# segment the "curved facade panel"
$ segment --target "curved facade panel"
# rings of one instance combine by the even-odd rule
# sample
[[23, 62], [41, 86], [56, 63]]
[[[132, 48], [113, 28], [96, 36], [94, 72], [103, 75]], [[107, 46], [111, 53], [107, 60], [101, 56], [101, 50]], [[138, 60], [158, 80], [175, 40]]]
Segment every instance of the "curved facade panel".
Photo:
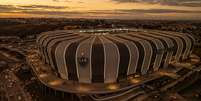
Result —
[[168, 32], [152, 30], [143, 31], [145, 30], [127, 29], [102, 29], [100, 30], [82, 30], [66, 31], [68, 30], [60, 31], [54, 31], [42, 33], [37, 39], [37, 42], [42, 60], [52, 68], [62, 79], [69, 80], [77, 81], [81, 83], [113, 83], [125, 78], [130, 75], [138, 74], [139, 75], [144, 75], [151, 72], [157, 71], [162, 68], [167, 68], [169, 63], [174, 60], [179, 62], [187, 58], [191, 54], [194, 43], [194, 38], [188, 34]]

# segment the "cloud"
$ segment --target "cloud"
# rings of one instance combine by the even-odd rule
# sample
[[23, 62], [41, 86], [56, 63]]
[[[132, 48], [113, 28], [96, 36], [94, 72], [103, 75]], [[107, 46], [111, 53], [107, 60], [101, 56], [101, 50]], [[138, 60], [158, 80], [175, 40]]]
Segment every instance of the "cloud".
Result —
[[52, 0], [55, 2], [70, 2], [72, 1], [66, 0]]
[[117, 11], [125, 12], [126, 14], [126, 12], [129, 13], [160, 13], [158, 14], [163, 13], [201, 13], [201, 11], [193, 11], [183, 10], [169, 9], [121, 9]]
[[16, 9], [16, 7], [11, 5], [0, 5], [0, 9], [1, 13], [3, 11], [12, 11]]
[[0, 5], [0, 11], [1, 13], [6, 12], [4, 13], [9, 12], [14, 12], [26, 10], [34, 10], [30, 8], [24, 8], [12, 5]]
[[77, 1], [69, 0], [51, 0], [54, 2], [71, 2], [72, 4], [72, 2], [80, 4], [84, 4], [86, 2], [81, 1]]
[[64, 6], [56, 6], [42, 5], [27, 5], [23, 6], [17, 6], [19, 7], [31, 9], [65, 9], [70, 7]]
[[[83, 18], [124, 18], [128, 19], [137, 18], [141, 19], [144, 18], [152, 18], [154, 19], [164, 17], [164, 18], [168, 16], [168, 14], [171, 15], [172, 18], [175, 17], [185, 18], [183, 15], [186, 15], [186, 19], [188, 17], [194, 17], [194, 19], [200, 18], [201, 18], [201, 11], [197, 10], [186, 10], [168, 9], [125, 9], [107, 10], [97, 10], [79, 11], [74, 11], [62, 10], [65, 9], [72, 9], [72, 7], [56, 6], [38, 5], [27, 5], [23, 6], [19, 5], [0, 5], [0, 13], [6, 13], [15, 14], [17, 13], [30, 15], [34, 17], [34, 16], [47, 17], [62, 17]], [[195, 17], [196, 14], [196, 18]]]
[[[21, 13], [25, 14], [29, 14], [38, 16], [51, 17], [73, 17], [77, 18], [81, 17], [86, 18], [94, 17], [100, 18], [98, 17], [106, 18], [111, 17], [122, 18], [126, 16], [127, 17], [133, 17], [144, 18], [142, 17], [148, 14], [155, 14], [164, 15], [170, 13], [176, 13], [189, 14], [187, 15], [194, 14], [199, 14], [197, 15], [201, 16], [201, 11], [193, 11], [177, 10], [161, 9], [151, 9], [147, 10], [141, 9], [120, 9], [118, 10], [91, 10], [83, 12], [77, 11], [40, 11], [42, 10], [34, 11], [22, 11]], [[152, 18], [154, 18], [153, 15]]]
[[166, 5], [173, 6], [179, 6], [194, 7], [201, 7], [201, 0], [112, 0], [120, 3], [141, 3], [156, 4]]
[[56, 6], [42, 5], [22, 5], [24, 6], [20, 5], [0, 5], [0, 11], [1, 13], [6, 12], [14, 12], [29, 11], [36, 11], [41, 10], [39, 11], [44, 10], [42, 11], [49, 10], [55, 10], [53, 11], [57, 10], [70, 9], [70, 7], [64, 6]]
[[44, 15], [51, 14], [63, 15], [70, 14], [81, 14], [85, 13], [90, 14], [114, 14], [112, 15], [117, 14], [115, 15], [122, 14], [131, 14], [136, 13], [134, 14], [153, 13], [161, 14], [164, 13], [201, 13], [201, 11], [189, 10], [185, 10], [167, 9], [125, 9], [107, 10], [91, 10], [83, 12], [79, 11], [59, 11], [65, 9], [70, 9], [70, 7], [62, 6], [58, 6], [40, 5], [23, 5], [25, 6], [17, 5], [0, 5], [0, 11], [3, 12], [20, 12], [32, 14], [46, 14]]
[[85, 14], [81, 12], [76, 12], [70, 11], [72, 12], [66, 11], [23, 11], [20, 13], [31, 14], [44, 15], [55, 15], [59, 16], [59, 15], [63, 16], [64, 15], [77, 14]]

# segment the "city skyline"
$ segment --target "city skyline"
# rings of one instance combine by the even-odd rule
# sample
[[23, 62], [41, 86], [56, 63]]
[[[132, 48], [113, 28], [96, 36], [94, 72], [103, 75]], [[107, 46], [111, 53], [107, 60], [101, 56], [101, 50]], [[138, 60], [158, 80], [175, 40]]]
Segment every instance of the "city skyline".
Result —
[[201, 0], [146, 0], [92, 0], [94, 1], [86, 0], [45, 0], [38, 2], [40, 1], [34, 0], [25, 0], [27, 1], [18, 0], [12, 1], [14, 0], [5, 0], [0, 2], [0, 18], [13, 18], [17, 17], [24, 18], [30, 17], [59, 18], [84, 18], [117, 19], [166, 19], [187, 20], [185, 19], [201, 20]]

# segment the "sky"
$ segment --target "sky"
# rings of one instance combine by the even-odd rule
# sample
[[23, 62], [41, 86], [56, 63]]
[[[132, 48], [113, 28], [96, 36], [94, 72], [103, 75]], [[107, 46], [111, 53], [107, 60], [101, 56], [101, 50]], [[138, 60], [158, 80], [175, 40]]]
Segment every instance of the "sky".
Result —
[[201, 20], [201, 0], [0, 0], [0, 18], [22, 18], [34, 17], [57, 18], [85, 18], [106, 19], [160, 19], [165, 20], [165, 19], [188, 20]]

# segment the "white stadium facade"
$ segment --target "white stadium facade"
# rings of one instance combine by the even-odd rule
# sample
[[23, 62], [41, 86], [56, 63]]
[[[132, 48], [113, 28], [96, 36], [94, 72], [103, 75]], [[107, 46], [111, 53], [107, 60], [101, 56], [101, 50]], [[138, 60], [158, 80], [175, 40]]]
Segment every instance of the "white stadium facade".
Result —
[[[116, 91], [118, 96], [122, 95], [125, 93], [136, 87], [140, 87], [147, 82], [157, 79], [165, 75], [165, 76], [174, 77], [180, 74], [177, 72], [185, 72], [182, 68], [189, 68], [194, 67], [191, 65], [186, 65], [186, 61], [189, 61], [192, 56], [192, 52], [195, 42], [195, 38], [189, 34], [176, 32], [153, 30], [117, 28], [119, 29], [96, 29], [74, 30], [60, 30], [41, 33], [37, 38], [37, 42], [38, 50], [29, 54], [27, 59], [37, 77], [41, 83], [48, 87], [57, 91], [79, 94], [105, 94], [112, 93], [112, 97]], [[176, 69], [172, 69], [172, 65], [176, 66]], [[170, 86], [163, 88], [165, 89]]]
[[[194, 38], [187, 34], [170, 33], [166, 32], [158, 31], [138, 31], [133, 29], [127, 30], [116, 29], [112, 30], [98, 30], [95, 33], [94, 30], [76, 31], [56, 31], [43, 33], [39, 36], [37, 41], [40, 51], [42, 59], [45, 63], [51, 66], [53, 70], [55, 70], [62, 79], [77, 81], [83, 83], [113, 83], [130, 75], [137, 74], [143, 75], [153, 71], [157, 71], [161, 68], [166, 68], [172, 60], [180, 61], [188, 58], [191, 53], [194, 42]], [[108, 33], [111, 31], [113, 34]]]

